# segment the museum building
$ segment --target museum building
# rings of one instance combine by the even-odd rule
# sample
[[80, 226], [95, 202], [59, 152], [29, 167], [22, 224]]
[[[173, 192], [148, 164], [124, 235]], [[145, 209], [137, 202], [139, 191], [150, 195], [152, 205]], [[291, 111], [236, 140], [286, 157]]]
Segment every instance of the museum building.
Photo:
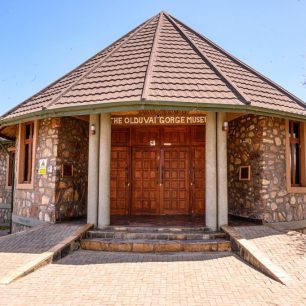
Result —
[[12, 208], [13, 231], [18, 231], [45, 222], [53, 223], [75, 218], [85, 218], [99, 228], [134, 218], [143, 224], [148, 220], [163, 220], [165, 225], [171, 220], [194, 220], [214, 230], [228, 223], [228, 214], [266, 222], [284, 222], [306, 220], [306, 106], [302, 101], [169, 14], [162, 12], [148, 20], [64, 76], [3, 115], [0, 121], [0, 217], [0, 224], [10, 218], [7, 212]]

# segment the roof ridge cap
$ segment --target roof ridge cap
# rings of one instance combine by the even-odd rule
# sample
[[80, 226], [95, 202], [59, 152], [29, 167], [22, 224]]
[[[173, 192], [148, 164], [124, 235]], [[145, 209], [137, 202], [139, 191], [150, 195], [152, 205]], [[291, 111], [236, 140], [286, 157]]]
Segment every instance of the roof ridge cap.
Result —
[[306, 102], [302, 100], [287, 90], [270, 79], [238, 58], [227, 51], [215, 43], [211, 40], [200, 33], [191, 28], [187, 25], [181, 21], [174, 17], [170, 15], [170, 17], [195, 34], [204, 40], [213, 47], [235, 62], [236, 64], [241, 65], [246, 69], [251, 72], [255, 74], [257, 76], [262, 80], [268, 83], [273, 87], [281, 91], [282, 93], [291, 98], [301, 106], [305, 108], [306, 108]]
[[54, 99], [48, 104], [47, 104], [45, 108], [47, 108], [53, 105], [66, 93], [71, 89], [80, 81], [93, 71], [102, 63], [117, 51], [127, 42], [133, 37], [141, 30], [143, 29], [145, 25], [149, 24], [153, 19], [157, 17], [156, 15], [155, 15], [140, 25], [129, 32], [114, 43], [111, 46], [113, 45], [125, 37], [127, 38], [123, 40], [123, 41], [108, 54], [97, 63], [90, 69], [74, 82], [69, 87], [64, 90]]
[[245, 93], [240, 92], [236, 85], [234, 84], [230, 78], [221, 71], [218, 68], [207, 56], [204, 52], [200, 50], [198, 46], [185, 32], [181, 27], [177, 25], [175, 20], [170, 15], [166, 15], [166, 16], [173, 25], [178, 29], [188, 42], [192, 45], [204, 60], [209, 65], [211, 69], [215, 71], [224, 82], [226, 83], [229, 88], [237, 98], [245, 104], [248, 105], [250, 104], [250, 100]]
[[156, 56], [156, 52], [157, 42], [159, 39], [159, 35], [162, 23], [162, 20], [164, 14], [166, 14], [162, 11], [159, 15], [159, 17], [158, 21], [154, 35], [151, 51], [150, 56], [145, 75], [145, 78], [142, 92], [141, 97], [142, 100], [146, 100], [148, 95], [149, 86], [151, 78], [151, 76], [153, 65], [154, 60], [155, 62]]

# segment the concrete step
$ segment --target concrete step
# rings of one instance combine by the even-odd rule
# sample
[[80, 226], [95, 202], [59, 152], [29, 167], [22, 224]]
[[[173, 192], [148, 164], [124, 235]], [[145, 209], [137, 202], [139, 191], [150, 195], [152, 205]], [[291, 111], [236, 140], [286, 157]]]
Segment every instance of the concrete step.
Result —
[[131, 239], [130, 240], [124, 239], [90, 238], [92, 239], [83, 239], [81, 242], [81, 248], [87, 250], [103, 251], [120, 252], [138, 252], [143, 253], [156, 252], [192, 252], [215, 251], [231, 251], [231, 245], [229, 241], [222, 239], [214, 239], [186, 240], [153, 240]]
[[130, 231], [105, 230], [104, 230], [92, 230], [87, 233], [87, 238], [101, 238], [122, 239], [126, 240], [133, 239], [159, 240], [190, 240], [213, 239], [225, 239], [225, 234], [220, 232], [215, 232], [207, 233], [203, 232], [177, 231], [171, 231], [167, 230], [161, 231], [149, 231], [143, 232], [130, 230]]
[[201, 233], [206, 232], [210, 232], [210, 229], [207, 227], [198, 226], [192, 227], [187, 227], [183, 226], [179, 227], [167, 226], [107, 226], [105, 227], [100, 230], [106, 231], [127, 232], [142, 232], [140, 233], [149, 232], [159, 232], [157, 233], [164, 232], [173, 232], [177, 233], [192, 232], [199, 232]]

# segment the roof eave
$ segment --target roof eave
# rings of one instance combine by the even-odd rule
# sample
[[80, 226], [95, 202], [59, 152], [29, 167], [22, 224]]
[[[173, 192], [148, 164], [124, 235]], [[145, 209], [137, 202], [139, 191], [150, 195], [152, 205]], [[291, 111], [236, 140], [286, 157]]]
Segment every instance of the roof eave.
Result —
[[161, 101], [147, 100], [145, 101], [131, 101], [113, 102], [90, 105], [69, 106], [61, 108], [45, 109], [32, 113], [30, 113], [16, 117], [4, 119], [0, 120], [0, 127], [3, 127], [24, 122], [31, 120], [38, 120], [53, 117], [59, 117], [83, 115], [126, 111], [150, 109], [171, 110], [194, 110], [205, 111], [228, 112], [240, 112], [251, 113], [259, 115], [279, 117], [296, 120], [305, 121], [306, 123], [306, 115], [296, 114], [278, 110], [274, 110], [257, 107], [250, 105], [238, 105], [226, 104], [204, 103], [184, 102], [170, 101]]

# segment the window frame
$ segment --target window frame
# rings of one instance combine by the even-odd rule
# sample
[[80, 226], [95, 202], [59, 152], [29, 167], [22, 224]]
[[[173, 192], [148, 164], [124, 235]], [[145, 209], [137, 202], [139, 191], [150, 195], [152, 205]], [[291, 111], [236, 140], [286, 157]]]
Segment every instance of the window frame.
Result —
[[[38, 121], [30, 121], [19, 124], [18, 150], [17, 154], [18, 154], [17, 180], [16, 189], [33, 189], [34, 183], [35, 163], [36, 147], [37, 139], [38, 125]], [[29, 161], [30, 172], [31, 176], [31, 180], [29, 181], [24, 180], [25, 163], [24, 158], [25, 160], [25, 145], [30, 143], [31, 147], [31, 158]], [[25, 137], [25, 129], [26, 125], [31, 124], [29, 123], [33, 124], [32, 139], [26, 140]]]
[[[286, 173], [287, 189], [288, 193], [306, 193], [306, 123], [294, 120], [286, 120]], [[290, 161], [291, 155], [291, 143], [299, 143], [300, 161], [300, 184], [296, 185], [291, 183], [292, 170]], [[299, 123], [299, 132], [300, 136], [298, 141], [291, 141], [289, 133], [289, 129], [291, 122], [295, 122]]]
[[[11, 182], [10, 181], [12, 172], [15, 171], [16, 167], [13, 168], [14, 162], [12, 162], [11, 154], [15, 154], [14, 156], [15, 162], [16, 160], [16, 149], [15, 147], [11, 147], [7, 149], [10, 154], [10, 155], [7, 156], [6, 176], [6, 189], [12, 189], [13, 182]], [[9, 184], [11, 183], [11, 185]]]

